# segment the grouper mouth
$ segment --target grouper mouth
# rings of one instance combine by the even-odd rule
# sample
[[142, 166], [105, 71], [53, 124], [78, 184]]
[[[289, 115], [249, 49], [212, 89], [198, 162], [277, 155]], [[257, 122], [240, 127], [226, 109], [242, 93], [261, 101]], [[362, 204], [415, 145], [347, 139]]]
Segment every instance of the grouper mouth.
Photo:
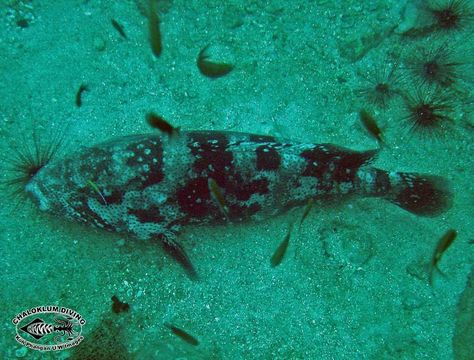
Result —
[[48, 211], [50, 207], [49, 202], [47, 198], [43, 193], [35, 177], [34, 177], [26, 184], [25, 188], [25, 192], [27, 196], [40, 210], [44, 211]]
[[44, 168], [54, 160], [62, 146], [65, 133], [61, 132], [51, 137], [45, 138], [40, 137], [36, 132], [33, 132], [32, 137], [30, 141], [26, 140], [16, 145], [11, 147], [11, 151], [5, 160], [7, 164], [4, 170], [7, 178], [3, 183], [11, 187], [11, 192], [13, 196], [21, 198], [25, 197], [32, 200], [42, 210], [47, 210], [49, 207], [45, 196], [38, 186], [38, 176], [42, 173]]

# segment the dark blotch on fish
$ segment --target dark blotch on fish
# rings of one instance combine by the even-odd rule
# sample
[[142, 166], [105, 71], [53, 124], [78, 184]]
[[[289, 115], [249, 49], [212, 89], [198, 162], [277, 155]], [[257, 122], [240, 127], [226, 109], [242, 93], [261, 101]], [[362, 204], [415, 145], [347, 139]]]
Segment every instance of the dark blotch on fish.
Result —
[[127, 213], [135, 216], [139, 222], [144, 224], [149, 223], [159, 223], [164, 221], [165, 219], [160, 213], [160, 208], [156, 206], [151, 206], [147, 209], [133, 209], [129, 208], [127, 209]]
[[[210, 206], [208, 200], [212, 199], [208, 187], [208, 181], [204, 178], [198, 178], [190, 181], [176, 192], [177, 201], [181, 211], [189, 217], [196, 218], [203, 218], [210, 212]], [[199, 197], [202, 201], [196, 201]]]
[[206, 132], [196, 132], [189, 138], [188, 143], [191, 153], [195, 158], [193, 169], [198, 174], [206, 173], [224, 188], [227, 181], [225, 173], [226, 174], [234, 173], [233, 156], [233, 152], [228, 148], [229, 140], [224, 134], [214, 133], [209, 137]]
[[199, 345], [199, 341], [196, 338], [185, 331], [171, 324], [167, 323], [163, 324], [170, 329], [173, 333], [174, 334], [179, 337], [186, 342], [194, 346], [195, 346]]
[[278, 170], [280, 166], [281, 162], [281, 158], [279, 152], [271, 146], [265, 144], [260, 146], [256, 150], [256, 164], [257, 170]]
[[[325, 179], [326, 174], [331, 174], [332, 178], [327, 181], [319, 181], [318, 188], [321, 192], [328, 192], [332, 191], [333, 183], [354, 183], [356, 173], [360, 167], [369, 164], [377, 154], [378, 150], [371, 150], [360, 152], [354, 151], [333, 145], [329, 144], [320, 144], [311, 149], [305, 150], [299, 155], [307, 161], [306, 167], [302, 174], [304, 176], [310, 176], [319, 179]], [[331, 166], [335, 168], [335, 171], [331, 170]]]

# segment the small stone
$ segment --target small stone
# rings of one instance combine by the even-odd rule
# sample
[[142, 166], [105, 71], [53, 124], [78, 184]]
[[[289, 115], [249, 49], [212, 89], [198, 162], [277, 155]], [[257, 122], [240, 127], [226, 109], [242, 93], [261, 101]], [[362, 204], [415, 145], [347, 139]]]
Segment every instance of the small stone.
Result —
[[364, 46], [360, 37], [353, 37], [341, 42], [339, 49], [341, 56], [353, 62], [363, 57], [365, 50]]
[[224, 12], [222, 18], [223, 23], [227, 28], [231, 29], [235, 29], [243, 25], [244, 23], [244, 18], [245, 14], [244, 14], [243, 10], [238, 7], [234, 6], [227, 6], [224, 10]]
[[418, 279], [423, 281], [427, 281], [429, 276], [429, 272], [427, 270], [427, 265], [424, 261], [424, 260], [419, 258], [419, 259], [413, 261], [409, 263], [406, 267], [406, 272], [411, 276]]
[[374, 255], [374, 242], [372, 236], [366, 233], [366, 236], [360, 238], [356, 236], [350, 239], [346, 239], [342, 240], [342, 249], [347, 260], [355, 266], [361, 266], [367, 263]]
[[414, 3], [408, 2], [404, 10], [403, 9], [402, 20], [398, 26], [395, 30], [395, 33], [399, 34], [403, 34], [414, 28], [415, 28], [417, 22], [418, 16], [418, 11], [417, 7]]
[[415, 294], [410, 294], [412, 295], [407, 295], [403, 297], [402, 302], [403, 308], [406, 310], [411, 311], [419, 308], [423, 306], [425, 302], [422, 298]]
[[104, 51], [106, 47], [106, 44], [104, 39], [100, 37], [96, 36], [95, 38], [94, 36], [93, 43], [94, 49], [98, 51]]

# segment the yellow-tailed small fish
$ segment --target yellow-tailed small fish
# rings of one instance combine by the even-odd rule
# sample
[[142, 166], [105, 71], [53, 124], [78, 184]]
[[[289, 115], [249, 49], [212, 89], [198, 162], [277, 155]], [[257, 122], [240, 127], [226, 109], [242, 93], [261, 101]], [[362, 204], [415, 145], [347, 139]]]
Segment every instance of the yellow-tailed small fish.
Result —
[[457, 231], [453, 229], [450, 229], [444, 233], [444, 234], [439, 240], [437, 244], [431, 260], [429, 266], [430, 270], [429, 277], [429, 282], [432, 286], [433, 271], [435, 270], [442, 275], [444, 275], [439, 268], [438, 264], [446, 250], [449, 248], [457, 236]]
[[376, 139], [380, 146], [385, 144], [383, 133], [377, 124], [375, 119], [369, 112], [364, 109], [362, 109], [359, 113], [360, 119], [365, 129], [368, 131], [370, 135]]
[[88, 85], [83, 84], [82, 83], [76, 93], [75, 99], [75, 103], [77, 107], [81, 107], [82, 105], [82, 95], [84, 92], [89, 90], [87, 86]]
[[210, 178], [208, 180], [208, 187], [212, 197], [217, 204], [219, 208], [226, 218], [226, 220], [229, 220], [229, 215], [228, 217], [229, 210], [225, 202], [225, 198], [224, 197], [221, 189], [215, 181], [214, 179]]
[[279, 265], [282, 261], [286, 253], [291, 235], [292, 229], [294, 224], [292, 222], [289, 227], [288, 231], [285, 237], [276, 250], [271, 258], [271, 267], [275, 267]]
[[104, 204], [104, 205], [108, 205], [106, 200], [102, 193], [101, 192], [98, 187], [93, 181], [89, 180], [87, 180], [87, 184], [100, 196]]
[[161, 56], [162, 48], [162, 38], [160, 28], [160, 22], [159, 18], [156, 4], [156, 0], [148, 0], [148, 27], [150, 39], [150, 44], [153, 54], [157, 57]]
[[197, 60], [197, 64], [198, 68], [202, 74], [208, 77], [213, 78], [217, 78], [225, 75], [232, 71], [234, 67], [232, 64], [227, 63], [223, 63], [213, 62], [209, 60], [209, 56], [207, 52], [209, 45], [205, 46], [199, 53]]
[[122, 25], [115, 20], [116, 19], [111, 19], [111, 23], [112, 25], [117, 31], [120, 35], [122, 37], [125, 39], [128, 39], [126, 33], [125, 33], [123, 25]]
[[116, 295], [114, 295], [111, 297], [112, 303], [112, 310], [114, 313], [127, 312], [129, 311], [130, 307], [131, 306], [127, 303], [121, 302]]
[[196, 338], [185, 331], [171, 324], [167, 323], [163, 324], [168, 328], [177, 336], [186, 342], [194, 346], [195, 346], [199, 345], [199, 341]]
[[161, 116], [158, 115], [154, 113], [151, 112], [146, 115], [146, 119], [149, 125], [154, 128], [157, 129], [166, 134], [171, 138], [175, 138], [175, 137], [179, 136], [180, 127], [174, 127]]

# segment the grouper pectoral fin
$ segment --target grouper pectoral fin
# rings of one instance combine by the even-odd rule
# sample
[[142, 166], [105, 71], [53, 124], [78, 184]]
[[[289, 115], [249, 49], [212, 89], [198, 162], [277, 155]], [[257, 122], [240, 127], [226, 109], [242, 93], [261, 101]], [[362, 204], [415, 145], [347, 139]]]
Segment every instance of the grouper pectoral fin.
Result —
[[199, 279], [198, 275], [194, 267], [184, 249], [180, 244], [178, 244], [176, 240], [168, 237], [161, 237], [161, 243], [164, 250], [168, 254], [182, 266], [186, 272], [189, 277], [194, 281]]

